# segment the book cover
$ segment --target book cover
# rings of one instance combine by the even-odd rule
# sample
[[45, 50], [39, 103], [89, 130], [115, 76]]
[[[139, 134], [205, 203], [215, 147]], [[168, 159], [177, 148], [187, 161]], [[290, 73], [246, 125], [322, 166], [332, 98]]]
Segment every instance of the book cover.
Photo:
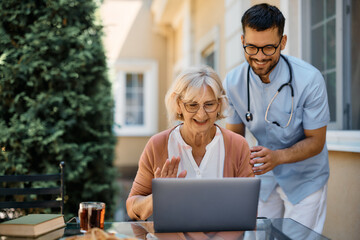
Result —
[[30, 214], [25, 216], [15, 219], [0, 223], [0, 235], [10, 236], [35, 237], [65, 226], [64, 217], [60, 214]]

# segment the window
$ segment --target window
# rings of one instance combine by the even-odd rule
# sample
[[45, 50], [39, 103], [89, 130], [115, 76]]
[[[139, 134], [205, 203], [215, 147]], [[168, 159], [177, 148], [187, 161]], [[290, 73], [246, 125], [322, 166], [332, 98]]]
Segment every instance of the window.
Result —
[[306, 60], [320, 70], [324, 77], [326, 83], [327, 89], [330, 112], [330, 121], [329, 128], [341, 128], [342, 122], [342, 116], [340, 116], [342, 101], [341, 97], [342, 95], [341, 90], [342, 84], [340, 80], [341, 78], [341, 64], [342, 60], [340, 55], [337, 55], [337, 47], [341, 48], [341, 41], [337, 42], [336, 35], [339, 30], [337, 28], [337, 24], [340, 20], [336, 12], [336, 0], [308, 0], [305, 4], [309, 11], [304, 11], [307, 16], [303, 18], [308, 19], [307, 24], [307, 28], [305, 36], [305, 44], [304, 49], [307, 51], [304, 55]]
[[157, 132], [158, 103], [158, 99], [157, 91], [158, 87], [157, 70], [157, 65], [156, 61], [146, 60], [134, 60], [130, 61], [118, 61], [115, 66], [116, 78], [114, 85], [115, 109], [115, 123], [114, 130], [116, 135], [121, 136], [150, 136]]
[[215, 69], [215, 58], [214, 45], [212, 42], [207, 48], [202, 51], [201, 56], [201, 60], [202, 64], [208, 65], [214, 69]]
[[[356, 0], [352, 0], [351, 3], [346, 7], [349, 15], [351, 12], [351, 16], [347, 16], [349, 23], [351, 27], [349, 31], [351, 37], [349, 40], [352, 44], [348, 44], [348, 48], [347, 55], [349, 58], [346, 71], [351, 73], [351, 83], [349, 84], [351, 91], [350, 95], [351, 97], [351, 102], [348, 113], [350, 114], [349, 119], [350, 123], [348, 124], [350, 129], [356, 130], [360, 130], [360, 75], [360, 27], [360, 2]], [[349, 12], [348, 8], [352, 9]]]
[[310, 32], [311, 40], [311, 63], [320, 70], [323, 75], [324, 76], [327, 88], [330, 111], [330, 116], [331, 122], [336, 122], [336, 58], [336, 23], [335, 0], [331, 0], [329, 1], [311, 1], [311, 34]]
[[219, 39], [220, 39], [219, 27], [215, 26], [208, 32], [203, 36], [201, 38], [197, 43], [196, 46], [196, 55], [195, 53], [196, 59], [195, 64], [203, 64], [207, 65], [211, 67], [217, 72], [219, 71], [219, 51], [220, 43]]
[[[360, 28], [360, 2], [356, 0], [304, 0], [302, 3], [302, 40], [303, 58], [318, 68], [322, 73], [325, 79], [327, 87], [330, 111], [331, 121], [328, 126], [327, 139], [328, 150], [340, 151], [360, 152], [360, 95], [358, 94], [360, 90], [360, 54], [359, 56]], [[343, 131], [345, 130], [357, 130], [355, 131]]]
[[360, 98], [358, 93], [360, 89], [358, 68], [360, 60], [358, 53], [359, 49], [358, 43], [360, 39], [359, 24], [360, 18], [358, 12], [360, 9], [360, 1], [352, 0], [305, 0], [302, 6], [303, 34], [303, 53], [304, 59], [319, 69], [323, 75], [326, 83], [327, 88], [331, 122], [327, 128], [337, 130], [360, 130]]
[[125, 125], [130, 126], [140, 126], [144, 124], [144, 73], [126, 73], [126, 97], [125, 104], [126, 108], [125, 119]]

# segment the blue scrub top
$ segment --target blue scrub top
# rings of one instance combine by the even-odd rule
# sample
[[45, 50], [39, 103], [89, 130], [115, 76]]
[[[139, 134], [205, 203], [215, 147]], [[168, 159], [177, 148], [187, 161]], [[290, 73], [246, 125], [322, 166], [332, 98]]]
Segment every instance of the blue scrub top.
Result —
[[[288, 66], [284, 59], [280, 58], [279, 62], [270, 74], [270, 83], [266, 84], [250, 69], [250, 111], [253, 115], [253, 121], [247, 122], [245, 118], [247, 111], [247, 71], [249, 64], [245, 62], [228, 73], [224, 82], [224, 86], [230, 103], [230, 115], [227, 119], [227, 123], [232, 124], [244, 123], [257, 140], [258, 144], [273, 150], [288, 148], [305, 138], [304, 129], [317, 129], [327, 125], [330, 119], [326, 88], [323, 76], [315, 67], [295, 57], [285, 56], [288, 60], [293, 72], [292, 85], [294, 89], [294, 110], [291, 122], [288, 127], [282, 128], [274, 124], [265, 121], [265, 113], [269, 103], [281, 85], [288, 82], [290, 78]], [[329, 172], [328, 151], [325, 143], [322, 152], [315, 156], [295, 163], [279, 165], [267, 174], [257, 176], [262, 179], [261, 184], [260, 198], [265, 202], [278, 183], [292, 204], [296, 204], [325, 185], [328, 180]], [[266, 118], [270, 121], [276, 121], [282, 126], [286, 126], [291, 112], [291, 89], [287, 85], [280, 92], [271, 105]]]

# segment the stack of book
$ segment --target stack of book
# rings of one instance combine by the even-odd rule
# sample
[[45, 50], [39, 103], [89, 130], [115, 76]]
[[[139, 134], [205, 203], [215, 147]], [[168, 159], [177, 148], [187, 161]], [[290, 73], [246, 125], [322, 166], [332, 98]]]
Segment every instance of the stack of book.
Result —
[[6, 240], [7, 239], [14, 239], [17, 237], [25, 237], [39, 239], [57, 239], [63, 236], [65, 223], [64, 220], [63, 215], [57, 214], [30, 214], [25, 216], [15, 219], [0, 223], [0, 236], [7, 236]]

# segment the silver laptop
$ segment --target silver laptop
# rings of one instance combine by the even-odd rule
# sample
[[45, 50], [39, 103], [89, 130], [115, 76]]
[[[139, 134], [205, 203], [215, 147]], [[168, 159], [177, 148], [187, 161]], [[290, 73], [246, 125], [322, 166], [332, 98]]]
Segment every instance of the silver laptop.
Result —
[[211, 179], [189, 179], [167, 178], [152, 179], [153, 205], [153, 219], [155, 232], [196, 232], [253, 230], [256, 226], [257, 210], [260, 186], [260, 179], [256, 178], [233, 178]]

